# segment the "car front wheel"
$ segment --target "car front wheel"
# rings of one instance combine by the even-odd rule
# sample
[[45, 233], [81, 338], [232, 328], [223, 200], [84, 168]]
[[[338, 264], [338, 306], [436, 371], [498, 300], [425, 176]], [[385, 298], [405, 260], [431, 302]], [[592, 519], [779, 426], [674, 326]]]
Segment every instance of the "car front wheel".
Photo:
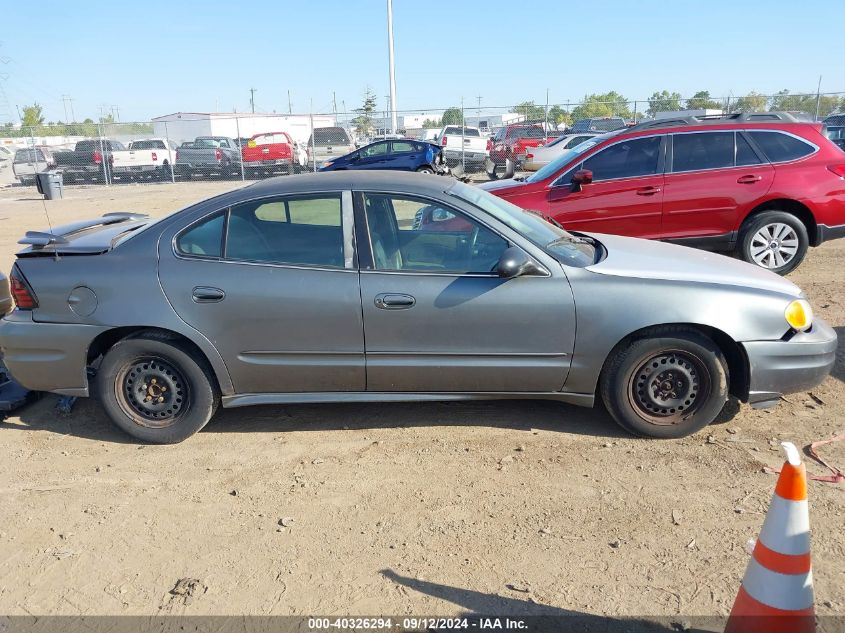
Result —
[[434, 170], [431, 167], [425, 166], [421, 167], [419, 167], [416, 171], [418, 172], [416, 173], [429, 174], [434, 174]]
[[211, 372], [205, 361], [186, 345], [177, 340], [156, 332], [146, 332], [120, 341], [111, 348], [105, 356], [97, 373], [97, 392], [107, 414], [117, 426], [137, 439], [158, 444], [168, 444], [180, 442], [194, 434], [206, 425], [217, 409], [219, 397]]
[[683, 437], [696, 432], [713, 422], [724, 406], [728, 397], [728, 374], [726, 361], [720, 350], [710, 339], [694, 331], [667, 328], [652, 335], [617, 347], [611, 355], [601, 377], [600, 386], [601, 395], [607, 409], [616, 422], [631, 433], [641, 436], [666, 439]]
[[809, 245], [809, 240], [806, 227], [801, 220], [792, 214], [780, 211], [766, 211], [747, 220], [740, 233], [739, 244], [739, 256], [745, 261], [759, 266], [781, 275], [785, 275], [795, 269], [806, 255]]

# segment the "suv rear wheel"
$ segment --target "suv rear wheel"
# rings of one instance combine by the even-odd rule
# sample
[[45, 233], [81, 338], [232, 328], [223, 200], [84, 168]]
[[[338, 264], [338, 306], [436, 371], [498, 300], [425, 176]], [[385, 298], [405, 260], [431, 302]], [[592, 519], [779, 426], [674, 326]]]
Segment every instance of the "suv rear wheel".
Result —
[[772, 210], [761, 213], [746, 220], [740, 232], [738, 248], [738, 254], [743, 260], [782, 275], [789, 273], [798, 266], [806, 255], [809, 245], [807, 230], [802, 221], [790, 213]]

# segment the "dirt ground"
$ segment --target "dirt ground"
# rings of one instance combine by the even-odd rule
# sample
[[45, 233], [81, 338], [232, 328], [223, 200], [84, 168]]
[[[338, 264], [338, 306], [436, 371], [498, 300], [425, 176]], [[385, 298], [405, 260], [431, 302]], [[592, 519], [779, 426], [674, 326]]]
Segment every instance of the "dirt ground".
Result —
[[[141, 446], [112, 427], [95, 401], [79, 400], [69, 416], [56, 413], [57, 398], [49, 395], [0, 422], [0, 614], [397, 614], [452, 615], [468, 611], [506, 614], [715, 615], [728, 613], [748, 559], [744, 543], [758, 534], [776, 479], [761, 469], [783, 463], [778, 441], [786, 438], [801, 446], [845, 431], [845, 355], [841, 355], [832, 376], [811, 394], [793, 394], [773, 410], [755, 411], [743, 405], [732, 419], [682, 441], [635, 440], [620, 431], [605, 412], [546, 402], [273, 406], [221, 411], [202, 433], [177, 446]], [[42, 203], [32, 187], [0, 189], [0, 270], [9, 271], [18, 239], [26, 230], [46, 227], [45, 204], [53, 225], [110, 211], [136, 211], [158, 216], [237, 185], [237, 181], [68, 188], [64, 200]], [[817, 613], [845, 615], [845, 484], [810, 482], [810, 504]], [[814, 250], [792, 278], [806, 291], [818, 314], [845, 333], [844, 240]], [[845, 442], [820, 449], [834, 463], [845, 467]], [[185, 577], [198, 580], [193, 596], [169, 592]], [[825, 469], [809, 460], [810, 473], [825, 474]]]

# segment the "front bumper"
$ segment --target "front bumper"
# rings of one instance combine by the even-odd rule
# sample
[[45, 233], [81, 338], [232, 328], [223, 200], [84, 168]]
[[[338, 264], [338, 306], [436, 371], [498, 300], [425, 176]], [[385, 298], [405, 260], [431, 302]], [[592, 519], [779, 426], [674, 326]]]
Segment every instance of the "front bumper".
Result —
[[779, 399], [781, 395], [809, 389], [821, 383], [830, 372], [835, 362], [835, 356], [838, 342], [836, 333], [824, 320], [816, 318], [810, 331], [797, 333], [787, 341], [755, 341], [742, 343], [749, 361], [749, 393], [748, 402], [757, 408], [762, 408], [774, 405]]
[[90, 325], [41, 323], [33, 321], [31, 312], [16, 310], [0, 320], [0, 354], [10, 374], [18, 383], [33, 391], [48, 391], [71, 396], [88, 396], [88, 385], [86, 370], [88, 349], [95, 337], [110, 328]]

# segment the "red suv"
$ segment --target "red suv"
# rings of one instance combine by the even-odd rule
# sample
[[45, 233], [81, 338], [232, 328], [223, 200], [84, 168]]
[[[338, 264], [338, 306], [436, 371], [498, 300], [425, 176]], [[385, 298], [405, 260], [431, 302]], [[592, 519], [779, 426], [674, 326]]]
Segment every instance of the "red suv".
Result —
[[547, 141], [547, 136], [542, 126], [527, 124], [514, 124], [501, 128], [492, 139], [492, 147], [490, 151], [490, 159], [497, 165], [502, 165], [509, 159], [516, 163], [526, 154], [528, 148], [541, 146]]
[[684, 117], [646, 122], [622, 131], [595, 137], [573, 148], [526, 179], [501, 180], [483, 184], [483, 188], [523, 208], [536, 210], [572, 229], [664, 240], [711, 250], [736, 252], [744, 260], [784, 275], [799, 265], [809, 246], [817, 246], [828, 239], [845, 237], [845, 154], [823, 134], [823, 124], [799, 122], [788, 113], [740, 113], [716, 118]]

